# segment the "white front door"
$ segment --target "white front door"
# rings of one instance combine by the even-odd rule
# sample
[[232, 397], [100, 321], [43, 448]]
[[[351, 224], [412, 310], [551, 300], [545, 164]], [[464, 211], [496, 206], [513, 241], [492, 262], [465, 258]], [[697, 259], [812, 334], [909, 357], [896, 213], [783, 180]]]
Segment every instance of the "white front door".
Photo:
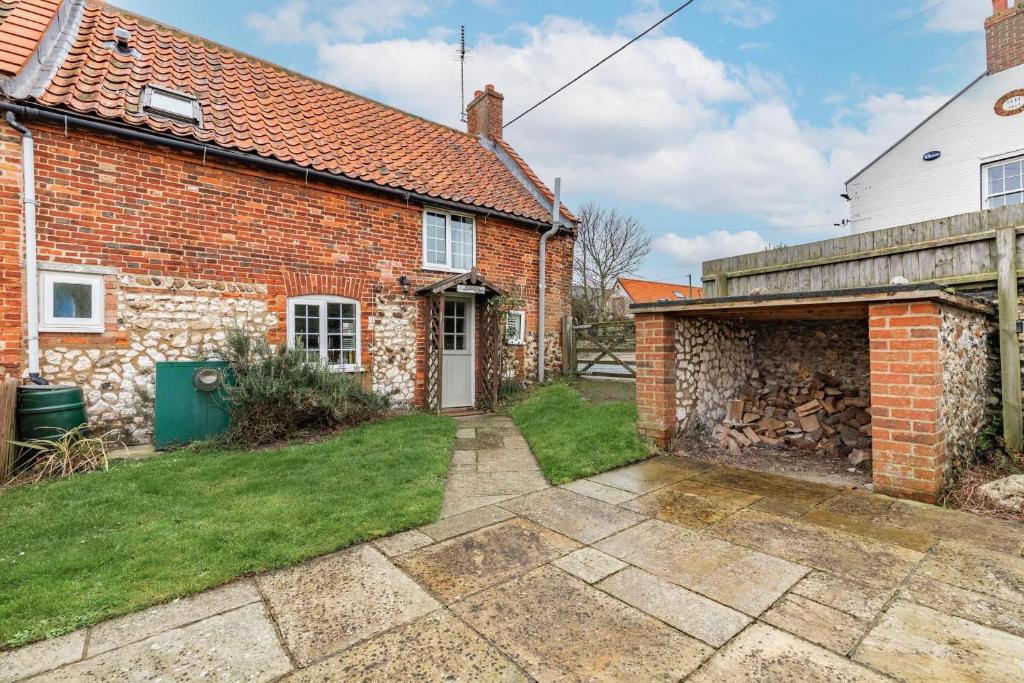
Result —
[[474, 395], [474, 300], [470, 298], [446, 298], [444, 305], [443, 336], [442, 393], [441, 408], [470, 407], [475, 404]]

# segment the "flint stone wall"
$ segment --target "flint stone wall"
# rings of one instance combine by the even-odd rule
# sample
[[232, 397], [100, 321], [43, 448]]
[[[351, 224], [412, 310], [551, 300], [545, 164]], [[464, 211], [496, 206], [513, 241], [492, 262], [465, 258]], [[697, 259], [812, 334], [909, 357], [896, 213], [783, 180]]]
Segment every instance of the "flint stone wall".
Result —
[[944, 306], [940, 308], [939, 349], [940, 361], [943, 367], [943, 394], [941, 422], [945, 436], [947, 463], [957, 469], [973, 460], [977, 436], [989, 418], [986, 408], [987, 400], [999, 383], [998, 362], [993, 362], [991, 347], [996, 335], [990, 320], [982, 314]]
[[155, 365], [158, 361], [189, 361], [216, 357], [226, 336], [225, 331], [233, 326], [264, 333], [278, 324], [277, 316], [269, 310], [265, 286], [159, 277], [120, 275], [117, 281], [117, 332], [125, 336], [113, 343], [98, 339], [94, 347], [59, 345], [42, 350], [42, 372], [54, 383], [76, 384], [83, 388], [90, 422], [104, 429], [114, 429], [127, 444], [152, 442]]
[[372, 360], [372, 378], [374, 391], [389, 396], [393, 404], [407, 406], [414, 403], [416, 374], [416, 349], [418, 322], [418, 308], [414, 299], [400, 296], [378, 295], [376, 302], [376, 313], [373, 323], [373, 334], [374, 342], [370, 349]]
[[684, 430], [699, 425], [709, 426], [724, 418], [727, 404], [746, 383], [755, 367], [754, 346], [754, 334], [750, 327], [740, 322], [705, 318], [680, 318], [677, 323], [676, 335], [677, 367], [677, 417], [680, 429]]

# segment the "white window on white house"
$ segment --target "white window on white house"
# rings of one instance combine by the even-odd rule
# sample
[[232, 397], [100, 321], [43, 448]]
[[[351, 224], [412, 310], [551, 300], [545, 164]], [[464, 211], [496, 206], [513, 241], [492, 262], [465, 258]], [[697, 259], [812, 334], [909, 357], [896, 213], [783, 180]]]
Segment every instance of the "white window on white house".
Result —
[[1020, 204], [1024, 203], [1024, 159], [1019, 158], [989, 165], [984, 168], [984, 180], [985, 208], [989, 209], [1003, 206]]
[[329, 296], [306, 296], [288, 299], [288, 342], [291, 347], [305, 350], [308, 360], [322, 363], [336, 369], [347, 371], [359, 370], [360, 353], [359, 304], [355, 300]]
[[506, 322], [506, 343], [513, 345], [521, 345], [525, 343], [525, 330], [526, 316], [524, 311], [511, 311], [507, 313]]
[[469, 271], [475, 264], [475, 223], [472, 217], [429, 210], [424, 213], [423, 244], [424, 267], [459, 271]]
[[41, 305], [40, 330], [51, 332], [80, 332], [99, 333], [103, 332], [104, 313], [103, 309], [104, 283], [103, 276], [98, 274], [56, 271], [41, 271], [40, 276], [40, 293]]

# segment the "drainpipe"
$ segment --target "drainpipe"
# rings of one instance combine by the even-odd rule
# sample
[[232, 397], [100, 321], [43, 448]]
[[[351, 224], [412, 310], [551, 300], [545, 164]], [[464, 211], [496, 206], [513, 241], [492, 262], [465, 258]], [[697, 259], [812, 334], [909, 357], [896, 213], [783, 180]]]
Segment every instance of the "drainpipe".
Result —
[[38, 295], [38, 272], [36, 242], [36, 204], [34, 162], [34, 140], [30, 130], [18, 122], [13, 113], [8, 111], [5, 116], [6, 122], [22, 136], [23, 175], [23, 194], [26, 252], [26, 289], [28, 364], [29, 380], [35, 384], [44, 385], [49, 384], [40, 374]]
[[560, 185], [561, 179], [556, 177], [554, 185], [554, 199], [552, 205], [552, 227], [542, 235], [540, 239], [539, 264], [539, 303], [538, 326], [538, 382], [543, 383], [545, 379], [545, 324], [546, 272], [546, 246], [548, 239], [554, 235], [558, 230], [560, 222]]

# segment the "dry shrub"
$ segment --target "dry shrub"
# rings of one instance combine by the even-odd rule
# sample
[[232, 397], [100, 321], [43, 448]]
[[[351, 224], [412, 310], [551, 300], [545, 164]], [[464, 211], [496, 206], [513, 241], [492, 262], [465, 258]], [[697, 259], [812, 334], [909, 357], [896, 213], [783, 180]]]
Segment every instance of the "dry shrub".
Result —
[[955, 482], [947, 491], [943, 500], [944, 504], [969, 512], [1006, 519], [1024, 522], [1024, 511], [1015, 512], [1006, 508], [996, 506], [978, 490], [981, 486], [994, 480], [1009, 476], [1004, 469], [982, 464], [974, 466], [963, 472]]
[[12, 441], [13, 444], [23, 449], [34, 452], [28, 464], [15, 473], [15, 476], [5, 485], [10, 486], [37, 483], [44, 480], [61, 478], [79, 473], [108, 468], [108, 450], [116, 444], [109, 438], [112, 432], [98, 435], [92, 434], [87, 425], [82, 425], [69, 430], [61, 430], [60, 436], [54, 439], [33, 439], [25, 441]]
[[231, 424], [222, 439], [233, 445], [256, 446], [277, 442], [312, 432], [324, 432], [374, 419], [387, 411], [388, 398], [364, 389], [356, 378], [348, 374], [335, 372], [321, 364], [308, 361], [302, 349], [272, 349], [264, 337], [255, 336], [242, 330], [233, 330], [228, 333], [223, 354], [234, 374], [234, 383], [225, 390]]

